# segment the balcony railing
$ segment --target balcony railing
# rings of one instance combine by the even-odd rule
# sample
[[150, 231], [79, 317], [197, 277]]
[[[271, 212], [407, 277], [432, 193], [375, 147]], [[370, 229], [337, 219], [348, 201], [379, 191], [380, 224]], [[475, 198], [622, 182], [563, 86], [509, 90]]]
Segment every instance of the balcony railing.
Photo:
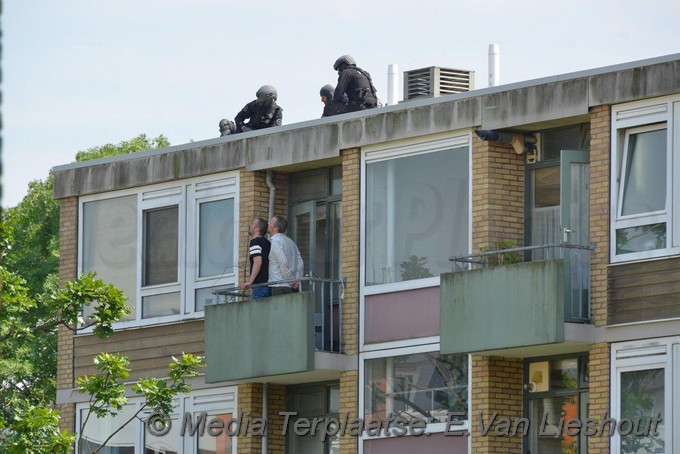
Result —
[[[281, 284], [300, 283], [299, 292], [312, 292], [314, 301], [314, 336], [315, 350], [337, 353], [343, 353], [342, 338], [342, 300], [344, 296], [344, 283], [343, 279], [324, 278], [312, 276], [306, 276], [298, 280], [292, 280], [278, 281], [252, 285], [250, 288], [264, 287]], [[219, 298], [218, 304], [225, 304], [251, 301], [250, 291], [244, 291], [238, 287], [221, 288], [214, 292]]]
[[453, 271], [471, 270], [495, 266], [499, 266], [523, 262], [534, 262], [544, 260], [561, 259], [564, 263], [564, 297], [565, 321], [569, 322], [586, 323], [590, 317], [590, 253], [593, 248], [593, 245], [587, 246], [562, 243], [510, 248], [453, 257], [449, 259], [453, 264]]

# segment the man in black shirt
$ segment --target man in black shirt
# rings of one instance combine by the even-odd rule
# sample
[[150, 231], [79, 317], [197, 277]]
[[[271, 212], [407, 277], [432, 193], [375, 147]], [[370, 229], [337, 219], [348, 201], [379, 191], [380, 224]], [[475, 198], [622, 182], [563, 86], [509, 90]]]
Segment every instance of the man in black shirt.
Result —
[[[260, 88], [255, 95], [257, 99], [249, 103], [236, 115], [235, 120], [237, 132], [245, 132], [270, 127], [282, 125], [282, 108], [276, 104], [277, 96], [277, 90], [272, 86], [266, 85]], [[248, 123], [244, 122], [249, 119]]]
[[[254, 284], [266, 284], [269, 279], [269, 257], [271, 245], [269, 240], [264, 237], [267, 232], [267, 221], [261, 218], [255, 218], [251, 223], [249, 227], [249, 232], [252, 237], [249, 246], [250, 276], [242, 285], [243, 290]], [[264, 298], [271, 296], [270, 287], [266, 286], [252, 288], [252, 299]]]

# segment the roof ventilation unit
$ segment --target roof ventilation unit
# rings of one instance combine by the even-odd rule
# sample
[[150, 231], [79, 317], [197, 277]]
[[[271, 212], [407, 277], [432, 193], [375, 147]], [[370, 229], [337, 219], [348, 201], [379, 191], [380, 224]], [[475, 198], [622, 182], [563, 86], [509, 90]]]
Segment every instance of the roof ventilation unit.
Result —
[[469, 91], [474, 89], [474, 71], [437, 67], [429, 67], [404, 72], [404, 100], [409, 100], [426, 97], [435, 97], [443, 95], [455, 94]]

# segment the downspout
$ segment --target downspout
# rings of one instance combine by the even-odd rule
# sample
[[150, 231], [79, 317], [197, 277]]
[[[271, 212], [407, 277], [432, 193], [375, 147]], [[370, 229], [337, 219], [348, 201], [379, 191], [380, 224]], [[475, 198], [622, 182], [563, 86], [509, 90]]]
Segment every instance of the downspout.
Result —
[[[263, 398], [262, 409], [263, 417], [264, 421], [268, 421], [268, 383], [263, 383]], [[267, 454], [268, 444], [268, 434], [267, 436], [268, 428], [268, 424], [265, 423], [265, 429], [264, 434], [262, 438], [262, 454]]]
[[266, 183], [270, 191], [269, 196], [269, 205], [268, 216], [267, 220], [271, 219], [274, 215], [275, 198], [276, 188], [273, 182], [272, 175], [272, 171], [267, 169], [266, 174]]

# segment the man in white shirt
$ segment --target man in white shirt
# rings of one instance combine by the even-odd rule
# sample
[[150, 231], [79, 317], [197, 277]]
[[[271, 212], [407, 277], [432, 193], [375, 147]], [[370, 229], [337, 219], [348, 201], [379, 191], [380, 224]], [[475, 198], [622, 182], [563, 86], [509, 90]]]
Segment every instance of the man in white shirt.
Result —
[[[304, 270], [304, 263], [297, 245], [289, 238], [285, 234], [288, 225], [288, 221], [284, 216], [276, 215], [270, 219], [268, 227], [270, 234], [271, 248], [269, 258], [269, 282], [285, 281], [289, 281], [302, 278]], [[273, 296], [291, 293], [299, 289], [299, 282], [275, 284], [270, 285]]]

